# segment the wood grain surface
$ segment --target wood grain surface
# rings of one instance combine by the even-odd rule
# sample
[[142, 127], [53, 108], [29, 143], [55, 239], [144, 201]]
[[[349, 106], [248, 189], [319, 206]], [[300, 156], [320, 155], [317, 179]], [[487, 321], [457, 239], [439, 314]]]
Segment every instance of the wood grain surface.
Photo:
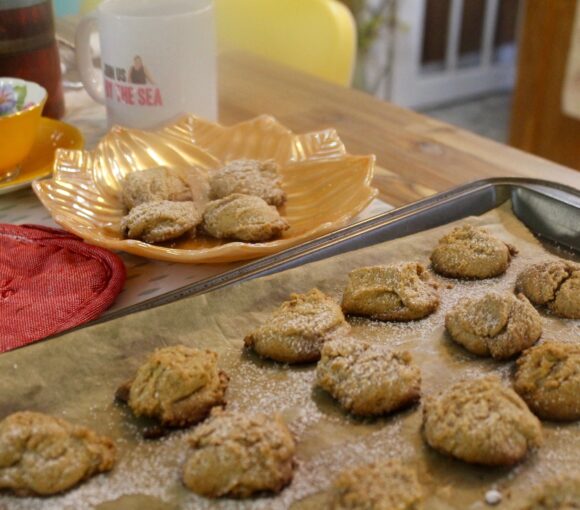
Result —
[[[294, 131], [301, 132], [333, 127], [337, 129], [349, 152], [356, 154], [376, 154], [378, 163], [374, 184], [380, 191], [380, 198], [396, 206], [407, 203], [473, 180], [497, 176], [509, 176], [532, 177], [553, 180], [580, 188], [580, 174], [571, 169], [386, 102], [359, 91], [338, 86], [263, 59], [243, 53], [230, 52], [219, 55], [220, 121], [227, 124], [243, 121], [260, 114], [271, 114]], [[74, 45], [74, 34], [79, 16], [56, 19], [58, 38]], [[534, 122], [525, 112], [529, 98], [524, 100], [516, 122]], [[575, 0], [554, 0], [559, 6], [573, 4]], [[537, 8], [548, 2], [527, 2]], [[544, 38], [538, 38], [537, 45], [545, 46]]]
[[396, 206], [401, 205], [473, 180], [497, 176], [515, 176], [541, 178], [560, 182], [580, 188], [580, 174], [573, 170], [386, 102], [358, 91], [337, 86], [262, 59], [240, 53], [220, 54], [219, 78], [220, 88], [220, 121], [228, 124], [238, 122], [260, 114], [271, 114], [291, 129], [300, 132], [310, 131], [330, 127], [336, 128], [349, 151], [354, 154], [376, 153], [378, 165], [374, 183], [380, 189], [380, 198]]

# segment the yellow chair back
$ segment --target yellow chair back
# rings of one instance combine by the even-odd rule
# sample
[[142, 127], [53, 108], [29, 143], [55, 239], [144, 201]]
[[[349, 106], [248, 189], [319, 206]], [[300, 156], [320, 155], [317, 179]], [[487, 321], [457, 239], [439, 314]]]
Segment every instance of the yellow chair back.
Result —
[[[223, 50], [236, 49], [254, 53], [333, 82], [347, 86], [351, 83], [356, 56], [356, 29], [354, 20], [348, 8], [337, 0], [214, 0], [219, 47]], [[100, 0], [82, 0], [80, 10], [83, 15], [99, 5]]]
[[85, 15], [97, 8], [99, 4], [100, 4], [102, 0], [81, 0], [79, 12], [81, 15]]
[[240, 49], [257, 54], [333, 82], [348, 86], [351, 82], [356, 56], [356, 30], [353, 18], [347, 7], [336, 0], [215, 0], [216, 20], [219, 44], [221, 49]]

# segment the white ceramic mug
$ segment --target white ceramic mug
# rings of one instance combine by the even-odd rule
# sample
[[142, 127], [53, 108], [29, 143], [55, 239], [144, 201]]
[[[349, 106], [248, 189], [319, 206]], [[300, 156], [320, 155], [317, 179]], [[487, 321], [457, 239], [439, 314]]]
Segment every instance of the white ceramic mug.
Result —
[[[76, 33], [77, 62], [82, 80], [88, 92], [96, 101], [106, 104], [109, 125], [117, 124], [144, 129], [156, 127], [189, 113], [217, 121], [217, 81], [215, 37], [212, 0], [104, 0], [95, 12], [81, 20]], [[102, 73], [93, 66], [90, 39], [96, 29], [99, 33], [102, 67]]]

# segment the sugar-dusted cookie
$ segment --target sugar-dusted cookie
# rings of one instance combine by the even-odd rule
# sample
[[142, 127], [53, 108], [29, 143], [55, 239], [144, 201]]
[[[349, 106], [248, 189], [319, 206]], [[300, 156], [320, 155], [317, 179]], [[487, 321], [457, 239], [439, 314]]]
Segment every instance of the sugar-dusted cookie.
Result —
[[423, 435], [429, 445], [440, 452], [467, 462], [486, 465], [512, 465], [522, 460], [530, 449], [541, 446], [542, 440], [542, 431], [540, 422], [530, 411], [523, 400], [512, 390], [503, 386], [498, 377], [488, 377], [463, 381], [455, 384], [438, 395], [425, 398], [423, 410]]
[[285, 363], [301, 363], [317, 361], [320, 357], [320, 351], [324, 343], [334, 337], [348, 331], [349, 326], [345, 319], [340, 307], [334, 300], [317, 289], [313, 289], [305, 294], [292, 294], [289, 299], [276, 309], [267, 321], [245, 337], [244, 342], [247, 347], [251, 348], [261, 356]]
[[518, 507], [518, 510], [575, 510], [580, 509], [580, 471], [573, 473], [568, 473], [552, 479], [545, 483], [541, 489], [534, 491], [535, 493], [527, 504], [522, 507]]
[[501, 275], [506, 271], [512, 257], [516, 252], [515, 248], [492, 236], [486, 229], [475, 227], [468, 224], [455, 228], [441, 239], [431, 255], [431, 263], [435, 272], [448, 277], [474, 279], [483, 279]]
[[189, 489], [198, 494], [212, 498], [224, 496], [245, 498], [264, 491], [278, 492], [293, 479], [295, 444], [291, 434], [281, 417], [262, 414], [249, 415], [237, 412], [214, 410], [210, 418], [194, 430], [189, 439], [192, 450], [185, 463], [183, 470], [183, 482]]
[[139, 171], [135, 171], [128, 174], [121, 183], [123, 205], [128, 210], [146, 202], [159, 201], [192, 201], [202, 204], [208, 201], [209, 191], [209, 184], [208, 179], [204, 172], [196, 168], [177, 168], [157, 167]]
[[564, 260], [556, 260], [532, 265], [523, 270], [518, 276], [516, 284], [516, 290], [523, 293], [534, 305], [546, 305], [557, 316], [573, 319], [580, 319], [580, 265]]
[[415, 262], [408, 262], [381, 266], [375, 266], [358, 268], [349, 273], [349, 280], [343, 296], [342, 307], [344, 312], [348, 314], [361, 315], [381, 320], [406, 321], [424, 318], [436, 310], [439, 304], [439, 298], [437, 286], [424, 266]]
[[203, 215], [203, 228], [210, 236], [220, 239], [230, 239], [251, 242], [264, 242], [276, 237], [289, 228], [288, 224], [280, 215], [275, 207], [269, 205], [260, 197], [241, 194], [233, 194], [224, 198], [213, 201], [208, 204]]
[[526, 350], [517, 361], [517, 369], [514, 381], [514, 389], [526, 402], [532, 411], [541, 418], [549, 420], [580, 420], [580, 345], [552, 341], [548, 341]]
[[0, 422], [0, 490], [9, 489], [19, 495], [35, 495], [48, 496], [65, 491], [96, 474], [112, 470], [116, 460], [116, 448], [111, 439], [97, 434], [90, 429], [72, 424], [62, 419], [40, 413], [24, 411], [12, 414]]
[[490, 292], [479, 298], [464, 298], [447, 314], [445, 324], [452, 339], [473, 353], [482, 356], [490, 356], [496, 359], [506, 359], [511, 357], [534, 344], [540, 338], [542, 331], [541, 318], [538, 313], [523, 295], [514, 296], [510, 293]]
[[423, 493], [414, 469], [395, 459], [388, 459], [383, 461], [347, 469], [339, 474], [331, 488], [329, 509], [334, 510], [418, 510], [422, 508]]
[[345, 336], [325, 343], [321, 352], [321, 358], [316, 369], [316, 377], [317, 385], [325, 390], [338, 400], [342, 407], [353, 414], [361, 416], [373, 416], [389, 413], [417, 401], [420, 397], [421, 376], [419, 368], [413, 364], [410, 353], [395, 351], [384, 345], [371, 343]]
[[170, 427], [182, 427], [194, 424], [205, 419], [213, 407], [225, 405], [225, 394], [228, 383], [228, 376], [219, 369], [217, 363], [218, 356], [214, 351], [196, 349], [180, 345], [157, 349], [137, 371], [134, 379], [120, 388], [117, 395], [122, 400], [126, 400], [133, 413], [137, 416], [142, 416], [157, 419], [162, 425]]
[[263, 161], [244, 159], [232, 161], [214, 173], [210, 177], [211, 199], [220, 199], [235, 193], [257, 196], [261, 198], [270, 205], [281, 206], [286, 200], [286, 195], [281, 186], [281, 180], [278, 166], [273, 160]]
[[155, 243], [175, 239], [187, 233], [193, 236], [195, 232], [195, 227], [201, 223], [202, 213], [200, 209], [194, 202], [188, 201], [177, 202], [167, 201], [146, 202], [135, 207], [122, 219], [121, 228], [126, 237], [133, 239], [140, 239], [148, 243]]

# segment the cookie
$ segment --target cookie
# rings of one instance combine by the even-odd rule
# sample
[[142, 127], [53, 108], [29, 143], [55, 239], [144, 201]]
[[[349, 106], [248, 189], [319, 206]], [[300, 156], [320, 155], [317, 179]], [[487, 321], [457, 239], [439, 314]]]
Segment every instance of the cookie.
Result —
[[251, 242], [263, 242], [273, 239], [289, 228], [288, 224], [280, 215], [275, 207], [269, 205], [261, 198], [254, 196], [239, 194], [233, 194], [224, 198], [210, 202], [207, 206], [203, 215], [203, 228], [210, 236], [220, 239], [230, 239]]
[[206, 204], [209, 194], [209, 183], [204, 171], [196, 168], [177, 168], [157, 167], [129, 173], [121, 182], [122, 200], [127, 211], [141, 204], [156, 201], [192, 201]]
[[187, 233], [192, 237], [195, 232], [195, 227], [201, 223], [202, 217], [201, 211], [197, 205], [190, 201], [179, 202], [163, 201], [143, 203], [135, 207], [122, 219], [121, 228], [127, 238], [134, 239], [140, 239], [148, 243], [156, 243], [178, 238]]
[[527, 504], [519, 508], [519, 510], [575, 510], [580, 509], [580, 472], [563, 475], [547, 482], [531, 499]]
[[515, 248], [494, 237], [485, 229], [467, 225], [455, 228], [441, 239], [431, 255], [431, 261], [434, 271], [444, 276], [456, 278], [475, 279], [485, 279], [503, 274], [508, 268], [511, 258], [516, 252]]
[[394, 351], [383, 345], [371, 343], [349, 337], [343, 337], [325, 343], [321, 352], [321, 357], [316, 369], [316, 384], [337, 399], [343, 408], [355, 415], [364, 416], [375, 416], [389, 413], [415, 402], [420, 398], [421, 377], [419, 368], [414, 365], [409, 352]]
[[223, 496], [246, 498], [263, 491], [278, 492], [292, 480], [294, 468], [295, 442], [281, 417], [262, 414], [248, 415], [243, 413], [214, 410], [208, 420], [196, 428], [188, 440], [192, 450], [185, 463], [183, 470], [183, 482], [191, 491], [204, 496], [214, 498]]
[[72, 424], [64, 420], [40, 413], [24, 411], [12, 414], [0, 422], [0, 489], [8, 489], [19, 495], [34, 495], [47, 496], [59, 493], [67, 490], [96, 474], [112, 470], [116, 460], [116, 449], [114, 443], [107, 437], [98, 435], [90, 429]]
[[416, 262], [394, 264], [383, 266], [362, 267], [349, 272], [349, 280], [343, 296], [342, 306], [344, 313], [365, 316], [380, 320], [406, 321], [424, 318], [435, 311], [439, 305], [437, 286], [424, 266]]
[[226, 197], [235, 193], [256, 196], [261, 198], [270, 205], [281, 206], [286, 200], [286, 195], [281, 186], [281, 180], [278, 166], [273, 160], [263, 161], [244, 159], [232, 161], [216, 172], [210, 177], [211, 198], [215, 200]]
[[510, 293], [502, 293], [490, 292], [479, 298], [464, 298], [446, 315], [445, 325], [451, 338], [471, 352], [480, 356], [490, 356], [496, 359], [507, 359], [531, 346], [540, 338], [542, 331], [542, 325], [541, 318], [536, 310], [523, 295], [514, 296]]
[[137, 371], [134, 379], [122, 387], [117, 395], [123, 400], [126, 398], [128, 404], [135, 416], [154, 418], [166, 427], [183, 427], [200, 422], [207, 417], [213, 407], [225, 405], [225, 394], [228, 383], [228, 377], [224, 372], [219, 370], [217, 363], [218, 356], [214, 351], [196, 349], [180, 345], [157, 349]]
[[415, 470], [398, 460], [391, 459], [360, 466], [343, 471], [334, 482], [331, 488], [329, 497], [330, 501], [329, 508], [333, 510], [420, 510], [422, 506], [423, 494]]
[[514, 389], [526, 402], [532, 411], [539, 417], [549, 420], [580, 420], [580, 345], [548, 341], [525, 351], [517, 361], [517, 368], [514, 381]]
[[261, 356], [285, 363], [301, 363], [317, 361], [320, 357], [321, 348], [326, 341], [349, 330], [349, 326], [345, 319], [340, 307], [335, 301], [317, 289], [313, 289], [305, 294], [292, 294], [289, 301], [285, 302], [273, 312], [270, 318], [262, 325], [246, 336], [244, 340], [245, 346], [252, 349]]
[[545, 305], [556, 315], [563, 318], [580, 319], [580, 265], [564, 260], [556, 260], [532, 265], [523, 270], [518, 276], [516, 284], [517, 291], [522, 292], [534, 305]]
[[490, 376], [484, 378], [463, 381], [455, 384], [438, 395], [425, 399], [423, 410], [423, 435], [427, 443], [435, 450], [466, 462], [485, 465], [512, 465], [522, 460], [530, 449], [541, 446], [542, 440], [542, 431], [540, 422], [530, 411], [523, 400], [512, 390], [503, 386], [497, 377]]

